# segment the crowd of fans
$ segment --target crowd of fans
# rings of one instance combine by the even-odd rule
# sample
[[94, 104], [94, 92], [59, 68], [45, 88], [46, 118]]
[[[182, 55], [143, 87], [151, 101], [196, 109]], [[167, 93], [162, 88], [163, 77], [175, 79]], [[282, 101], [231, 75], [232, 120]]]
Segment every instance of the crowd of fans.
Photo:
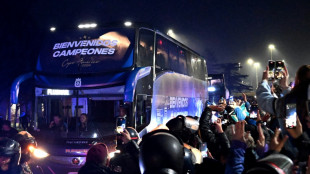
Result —
[[[220, 99], [217, 105], [206, 105], [201, 117], [184, 116], [180, 115], [168, 121], [166, 125], [162, 125], [157, 129], [148, 133], [140, 139], [139, 134], [132, 128], [128, 127], [117, 135], [118, 141], [117, 148], [120, 152], [110, 159], [108, 148], [104, 143], [96, 143], [88, 151], [85, 165], [79, 170], [79, 174], [112, 174], [116, 173], [129, 174], [201, 174], [205, 173], [246, 174], [266, 173], [277, 174], [291, 173], [310, 174], [310, 141], [308, 137], [310, 133], [310, 65], [304, 65], [297, 70], [294, 87], [288, 86], [288, 72], [286, 68], [281, 79], [276, 83], [268, 81], [268, 68], [263, 73], [262, 81], [256, 91], [257, 101], [249, 101], [244, 93], [241, 98]], [[9, 168], [10, 163], [17, 164], [12, 151], [17, 150], [19, 146], [23, 146], [23, 139], [32, 140], [27, 133], [19, 133], [19, 136], [0, 139], [0, 172], [4, 171]], [[293, 110], [296, 119], [292, 121], [292, 116], [287, 112]], [[50, 128], [57, 127], [57, 117], [55, 122], [50, 124]], [[28, 161], [27, 150], [24, 154], [24, 163]], [[88, 129], [88, 124], [81, 124], [81, 129]], [[62, 124], [60, 128], [66, 128]], [[10, 169], [16, 172], [16, 168]]]

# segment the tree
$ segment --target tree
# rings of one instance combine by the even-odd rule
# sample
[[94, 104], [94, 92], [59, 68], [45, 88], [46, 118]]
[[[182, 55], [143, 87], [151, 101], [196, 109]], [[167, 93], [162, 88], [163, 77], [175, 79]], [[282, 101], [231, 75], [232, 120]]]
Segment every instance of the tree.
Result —
[[249, 91], [253, 90], [252, 86], [247, 85], [243, 84], [244, 79], [248, 77], [248, 75], [244, 75], [240, 73], [240, 69], [243, 67], [238, 63], [225, 63], [221, 64], [215, 64], [213, 68], [211, 69], [215, 69], [216, 72], [224, 74], [225, 78], [226, 86], [230, 93], [234, 93], [235, 92], [237, 93]]

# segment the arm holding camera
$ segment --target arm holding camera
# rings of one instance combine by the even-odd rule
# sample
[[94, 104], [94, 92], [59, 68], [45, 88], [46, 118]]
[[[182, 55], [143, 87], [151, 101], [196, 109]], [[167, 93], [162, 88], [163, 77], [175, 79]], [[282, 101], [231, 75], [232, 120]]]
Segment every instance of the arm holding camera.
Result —
[[262, 82], [258, 87], [256, 91], [257, 101], [259, 106], [265, 111], [273, 115], [275, 115], [274, 107], [274, 103], [276, 98], [272, 95], [270, 87], [268, 83], [268, 74], [269, 68], [267, 67], [265, 71], [263, 73], [262, 78]]

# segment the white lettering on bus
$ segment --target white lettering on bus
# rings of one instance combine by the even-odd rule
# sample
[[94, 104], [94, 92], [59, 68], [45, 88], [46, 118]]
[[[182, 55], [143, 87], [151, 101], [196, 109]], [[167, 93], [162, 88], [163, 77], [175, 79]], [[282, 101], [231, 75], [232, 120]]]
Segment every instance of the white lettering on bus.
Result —
[[86, 48], [82, 49], [78, 49], [68, 50], [56, 51], [53, 53], [53, 57], [59, 57], [74, 56], [79, 54], [84, 55], [113, 55], [115, 53], [115, 49], [113, 48], [91, 48], [89, 49]]
[[170, 97], [170, 109], [177, 108], [184, 108], [188, 107], [188, 98], [184, 97]]
[[60, 52], [61, 51], [55, 51], [53, 55], [53, 57], [58, 57]]

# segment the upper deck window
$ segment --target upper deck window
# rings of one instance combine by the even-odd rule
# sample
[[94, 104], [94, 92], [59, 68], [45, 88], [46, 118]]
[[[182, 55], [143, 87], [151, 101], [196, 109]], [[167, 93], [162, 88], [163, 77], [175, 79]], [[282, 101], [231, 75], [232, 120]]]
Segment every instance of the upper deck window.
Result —
[[137, 65], [140, 66], [152, 66], [153, 64], [154, 43], [154, 32], [148, 30], [142, 29], [139, 32], [139, 39], [138, 52], [138, 56]]

